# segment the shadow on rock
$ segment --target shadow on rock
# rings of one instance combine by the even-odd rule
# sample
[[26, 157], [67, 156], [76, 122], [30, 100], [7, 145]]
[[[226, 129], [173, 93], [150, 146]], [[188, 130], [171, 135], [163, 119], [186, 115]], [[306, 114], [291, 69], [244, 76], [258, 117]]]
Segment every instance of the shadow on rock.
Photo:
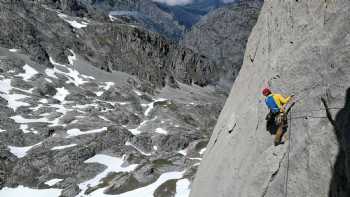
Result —
[[350, 88], [348, 88], [346, 92], [345, 103], [344, 107], [338, 112], [335, 119], [332, 123], [334, 127], [334, 129], [339, 145], [339, 151], [334, 166], [332, 178], [330, 183], [330, 187], [328, 197], [349, 197], [350, 195], [350, 135]]

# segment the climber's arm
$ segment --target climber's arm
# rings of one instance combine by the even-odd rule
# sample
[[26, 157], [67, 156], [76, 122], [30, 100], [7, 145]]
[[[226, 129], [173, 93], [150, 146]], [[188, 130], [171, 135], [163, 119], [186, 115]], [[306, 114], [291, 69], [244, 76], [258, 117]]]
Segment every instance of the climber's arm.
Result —
[[290, 96], [286, 98], [285, 98], [281, 95], [280, 94], [276, 94], [277, 99], [279, 100], [282, 105], [284, 105], [288, 103], [292, 97]]

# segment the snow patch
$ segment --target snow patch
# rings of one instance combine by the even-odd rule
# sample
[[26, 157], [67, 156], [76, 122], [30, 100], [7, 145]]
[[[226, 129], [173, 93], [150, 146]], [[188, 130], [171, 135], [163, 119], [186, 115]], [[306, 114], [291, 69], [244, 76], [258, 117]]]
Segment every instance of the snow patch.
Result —
[[148, 116], [150, 112], [151, 112], [154, 107], [154, 103], [164, 101], [165, 101], [168, 99], [160, 98], [158, 99], [157, 99], [152, 102], [148, 104], [143, 104], [143, 106], [147, 106], [147, 108], [144, 113], [145, 116]]
[[122, 105], [126, 105], [130, 103], [128, 102], [115, 102], [118, 104], [124, 106]]
[[32, 133], [36, 134], [39, 132], [32, 130], [34, 129], [29, 129], [29, 126], [26, 124], [22, 124], [21, 123], [20, 128], [23, 132], [24, 133]]
[[107, 130], [107, 127], [104, 127], [100, 129], [96, 129], [82, 132], [81, 130], [77, 128], [71, 129], [67, 131], [68, 136], [66, 137], [70, 138], [68, 137], [73, 137], [81, 135], [96, 133], [102, 132]]
[[95, 93], [98, 97], [102, 95], [104, 92], [105, 91], [97, 91], [99, 92], [95, 92]]
[[177, 152], [185, 156], [187, 155], [187, 149], [184, 149]]
[[10, 150], [10, 152], [19, 158], [25, 157], [26, 156], [28, 151], [35, 146], [42, 144], [41, 143], [41, 141], [40, 143], [30, 146], [24, 147], [8, 146], [8, 147]]
[[88, 79], [95, 80], [95, 77], [90, 76], [82, 74], [81, 75], [81, 76]]
[[53, 82], [51, 79], [45, 78], [46, 81], [50, 83], [54, 83]]
[[74, 106], [71, 107], [75, 108], [80, 109], [85, 109], [91, 107], [98, 107], [98, 105], [94, 103], [90, 103], [92, 104], [88, 104], [80, 105], [78, 104]]
[[[14, 120], [15, 120], [16, 123], [24, 124], [31, 123], [42, 122], [46, 123], [50, 123], [51, 125], [49, 126], [55, 126], [59, 125], [59, 118], [61, 117], [55, 118], [57, 119], [50, 120], [46, 118], [31, 119], [25, 118], [24, 117], [20, 115], [16, 115], [16, 116], [9, 117]], [[63, 106], [63, 105], [54, 104], [49, 106], [52, 107], [57, 108], [56, 111], [61, 113], [64, 115], [67, 111]], [[22, 126], [22, 129], [23, 127], [25, 131], [27, 128], [26, 126]], [[36, 132], [34, 131], [29, 131], [34, 133]], [[60, 125], [63, 126], [65, 126], [65, 124]]]
[[104, 87], [103, 86], [104, 90], [108, 90], [113, 86], [116, 84], [113, 82], [105, 82], [105, 86]]
[[108, 122], [110, 122], [110, 120], [105, 117], [100, 115], [101, 116], [97, 116], [100, 118]]
[[74, 70], [64, 65], [54, 61], [50, 56], [49, 59], [50, 61], [53, 65], [63, 67], [68, 70], [68, 73], [64, 72], [60, 70], [55, 67], [51, 69], [46, 69], [45, 72], [47, 75], [53, 78], [57, 78], [56, 73], [61, 74], [65, 76], [69, 79], [66, 83], [72, 83], [78, 86], [87, 82], [81, 76], [80, 78], [80, 73], [76, 70]]
[[[127, 192], [117, 195], [113, 195], [113, 197], [142, 197], [140, 196], [148, 197], [152, 197], [155, 191], [160, 185], [169, 180], [178, 179], [182, 178], [184, 172], [166, 172], [168, 173], [163, 173], [157, 180], [157, 181], [147, 186], [143, 187]], [[89, 197], [109, 197], [110, 195], [103, 194], [104, 188], [101, 188], [89, 194]], [[179, 185], [182, 186], [184, 185]], [[183, 196], [178, 196], [181, 197]]]
[[73, 50], [69, 49], [68, 50], [73, 54], [70, 56], [68, 56], [68, 60], [70, 65], [73, 65], [75, 60], [76, 60], [76, 56]]
[[53, 150], [59, 150], [68, 148], [76, 146], [78, 144], [70, 144], [70, 145], [56, 146], [50, 149]]
[[202, 158], [194, 158], [190, 157], [187, 159], [194, 160], [200, 160], [201, 162]]
[[86, 27], [87, 27], [88, 23], [83, 21], [84, 22], [78, 22], [75, 20], [68, 19], [71, 18], [67, 15], [60, 13], [57, 15], [62, 19], [68, 23], [73, 27], [79, 29]]
[[190, 181], [187, 179], [181, 179], [176, 182], [176, 192], [175, 197], [189, 197], [190, 191]]
[[139, 96], [145, 95], [144, 94], [137, 90], [132, 90]]
[[[79, 187], [82, 191], [80, 195], [78, 196], [84, 196], [83, 194], [86, 189], [88, 189], [88, 186], [92, 187], [97, 185], [99, 184], [101, 179], [107, 176], [108, 173], [113, 172], [128, 172], [132, 171], [138, 166], [137, 164], [133, 164], [126, 167], [122, 166], [124, 162], [123, 159], [115, 157], [110, 156], [108, 155], [98, 154], [93, 157], [85, 161], [85, 163], [99, 163], [105, 165], [107, 168], [101, 173], [94, 177], [94, 178], [79, 184]], [[87, 196], [95, 196], [91, 194], [90, 194]]]
[[49, 69], [49, 68], [45, 70], [46, 75], [53, 78], [59, 78], [54, 74], [56, 73], [56, 69], [55, 68], [51, 69]]
[[206, 149], [207, 148], [204, 148], [200, 150], [199, 153], [200, 155], [201, 153], [201, 155], [205, 153]]
[[45, 184], [51, 186], [52, 186], [63, 180], [64, 179], [51, 179], [53, 180], [46, 181]]
[[26, 93], [31, 94], [33, 93], [34, 88], [32, 88], [28, 90], [23, 89], [15, 87], [12, 89], [22, 91]]
[[17, 123], [25, 124], [29, 123], [40, 122], [51, 122], [46, 118], [32, 119], [28, 119], [21, 116], [21, 115], [18, 115], [10, 117], [12, 119]]
[[19, 186], [15, 188], [11, 188], [5, 187], [1, 190], [0, 191], [0, 196], [7, 197], [17, 197], [21, 196], [36, 197], [55, 197], [59, 196], [62, 190], [60, 189], [32, 189], [27, 187], [21, 186]]
[[46, 99], [40, 99], [39, 102], [45, 104], [49, 103], [48, 102], [48, 100]]
[[32, 67], [26, 64], [23, 67], [23, 68], [25, 72], [17, 75], [16, 76], [22, 77], [24, 81], [27, 81], [35, 75], [38, 74], [38, 71]]
[[10, 52], [18, 52], [20, 50], [18, 49], [12, 48], [14, 49], [9, 49]]
[[29, 97], [21, 94], [10, 94], [10, 92], [12, 88], [10, 79], [2, 79], [4, 80], [0, 80], [0, 96], [8, 101], [8, 106], [14, 110], [21, 106], [30, 106], [29, 104], [18, 100], [22, 99], [27, 98]]
[[114, 21], [118, 18], [116, 18], [111, 15], [109, 15], [109, 18], [112, 23]]
[[134, 135], [139, 135], [142, 131], [140, 129], [145, 123], [149, 121], [150, 120], [144, 120], [144, 121], [140, 123], [140, 124], [137, 128], [133, 129], [129, 129], [130, 132]]
[[66, 87], [61, 87], [63, 88], [56, 88], [57, 92], [55, 96], [52, 97], [62, 102], [66, 99], [64, 98], [70, 94], [70, 92], [66, 89], [64, 88]]
[[166, 135], [169, 133], [167, 131], [162, 128], [156, 128], [155, 132], [161, 134]]
[[129, 142], [126, 142], [125, 145], [127, 146], [131, 146], [137, 150], [137, 151], [146, 156], [150, 156], [153, 154], [149, 153], [146, 153], [142, 151], [142, 150], [138, 148], [134, 145]]

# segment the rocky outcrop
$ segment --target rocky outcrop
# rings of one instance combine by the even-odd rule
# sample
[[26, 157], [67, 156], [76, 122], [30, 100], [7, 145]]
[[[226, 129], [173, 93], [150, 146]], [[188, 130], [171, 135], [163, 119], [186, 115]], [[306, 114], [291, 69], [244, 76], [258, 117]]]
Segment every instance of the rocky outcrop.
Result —
[[220, 70], [221, 84], [223, 86], [229, 91], [235, 78], [238, 74], [243, 62], [244, 53], [246, 44], [251, 31], [257, 20], [262, 3], [262, 0], [249, 0], [247, 1], [240, 1], [226, 5], [218, 9], [214, 10], [204, 17], [196, 24], [192, 27], [191, 31], [187, 32], [181, 42], [182, 45], [206, 56], [215, 61]]
[[82, 52], [87, 59], [97, 65], [100, 65], [102, 69], [107, 71], [116, 70], [128, 73], [132, 75], [136, 75], [139, 79], [148, 81], [154, 84], [158, 87], [164, 87], [172, 78], [186, 84], [195, 84], [204, 86], [216, 81], [218, 78], [216, 66], [210, 59], [205, 56], [193, 52], [192, 50], [180, 47], [175, 43], [169, 42], [157, 34], [136, 28], [107, 24], [88, 26], [86, 33], [80, 34], [80, 37], [85, 40], [90, 40], [94, 45], [90, 51], [84, 51], [86, 47], [77, 45], [77, 50]]
[[[243, 65], [220, 116], [193, 185], [190, 197], [210, 197], [214, 196], [227, 197], [254, 197], [258, 196], [271, 197], [283, 197], [287, 192], [288, 196], [339, 196], [344, 197], [349, 196], [349, 142], [347, 133], [349, 129], [349, 88], [350, 80], [349, 61], [350, 57], [349, 38], [350, 2], [345, 0], [335, 1], [297, 1], [291, 0], [283, 1], [267, 0], [264, 4], [257, 23], [249, 39]], [[265, 116], [267, 112], [261, 92], [266, 80], [268, 80], [273, 91], [288, 95], [292, 93], [296, 94], [296, 104], [291, 111], [287, 135], [291, 135], [285, 144], [274, 147], [272, 141], [272, 137], [265, 129]], [[321, 98], [327, 103], [329, 112], [327, 113]]]

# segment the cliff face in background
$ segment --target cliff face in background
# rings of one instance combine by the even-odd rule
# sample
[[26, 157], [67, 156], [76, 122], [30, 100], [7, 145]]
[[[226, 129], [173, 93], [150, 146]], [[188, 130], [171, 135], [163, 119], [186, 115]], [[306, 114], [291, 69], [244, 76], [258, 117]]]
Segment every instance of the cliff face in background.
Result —
[[233, 82], [239, 71], [243, 62], [243, 58], [247, 40], [250, 34], [251, 30], [255, 24], [259, 14], [259, 12], [263, 2], [260, 0], [246, 0], [227, 5], [218, 9], [214, 10], [204, 17], [196, 24], [192, 27], [191, 31], [187, 32], [181, 42], [182, 45], [195, 51], [205, 55], [216, 62], [220, 71], [221, 83], [229, 92]]
[[[215, 81], [218, 79], [215, 64], [205, 56], [196, 53], [189, 49], [180, 47], [174, 42], [169, 41], [158, 34], [126, 23], [119, 23], [116, 21], [112, 21], [106, 16], [96, 11], [87, 5], [81, 4], [58, 4], [50, 1], [36, 2], [19, 1], [15, 2], [0, 1], [2, 14], [0, 20], [1, 24], [0, 41], [1, 45], [8, 48], [21, 48], [32, 57], [34, 61], [50, 66], [49, 57], [48, 53], [56, 60], [62, 63], [68, 63], [67, 55], [71, 54], [67, 48], [71, 49], [98, 67], [109, 72], [113, 70], [125, 72], [138, 77], [139, 79], [150, 82], [157, 87], [163, 87], [167, 84], [176, 87], [176, 81], [188, 84], [194, 83], [203, 86]], [[79, 28], [73, 27], [74, 22], [79, 24]], [[81, 15], [85, 17], [73, 17], [76, 15]]]
[[[288, 1], [266, 0], [261, 11], [258, 21], [249, 39], [242, 68], [236, 80], [215, 128], [192, 188], [191, 197], [255, 197], [259, 196], [270, 197], [283, 197], [286, 185], [290, 196], [304, 196], [317, 197], [321, 196], [342, 197], [349, 196], [350, 181], [349, 156], [349, 95], [350, 73], [349, 67], [350, 51], [350, 2], [346, 0], [330, 1], [321, 1], [317, 0], [303, 1], [286, 0]], [[267, 112], [261, 92], [265, 80], [269, 80], [272, 90], [286, 95], [295, 93], [297, 102], [292, 111], [290, 126], [291, 138], [285, 144], [274, 147], [272, 142], [273, 138], [265, 129], [265, 116]], [[331, 123], [321, 102], [321, 97], [325, 98], [334, 122], [335, 128]], [[284, 185], [287, 173], [287, 148], [290, 142], [288, 184]]]
[[170, 39], [177, 40], [181, 39], [186, 29], [190, 28], [203, 16], [207, 14], [210, 10], [215, 9], [224, 4], [221, 0], [195, 0], [183, 5], [170, 5], [150, 0], [85, 0], [77, 0], [80, 2], [90, 5], [95, 8], [102, 10], [107, 13], [110, 12], [116, 19], [142, 26], [153, 31], [157, 32]]
[[190, 28], [200, 20], [202, 16], [204, 16], [209, 12], [215, 9], [224, 5], [224, 1], [220, 0], [193, 0], [189, 3], [184, 5], [176, 5], [172, 6], [164, 4], [158, 4], [160, 8], [172, 14], [177, 21], [187, 29], [189, 29]]
[[167, 37], [173, 39], [179, 39], [182, 35], [185, 29], [185, 27], [178, 22], [173, 14], [167, 10], [162, 9], [158, 4], [150, 0], [102, 0], [98, 1], [84, 0], [79, 0], [87, 3], [92, 6], [106, 13], [107, 14], [112, 11], [112, 15], [116, 18], [123, 21], [137, 25], [142, 26], [153, 31], [158, 32]]

